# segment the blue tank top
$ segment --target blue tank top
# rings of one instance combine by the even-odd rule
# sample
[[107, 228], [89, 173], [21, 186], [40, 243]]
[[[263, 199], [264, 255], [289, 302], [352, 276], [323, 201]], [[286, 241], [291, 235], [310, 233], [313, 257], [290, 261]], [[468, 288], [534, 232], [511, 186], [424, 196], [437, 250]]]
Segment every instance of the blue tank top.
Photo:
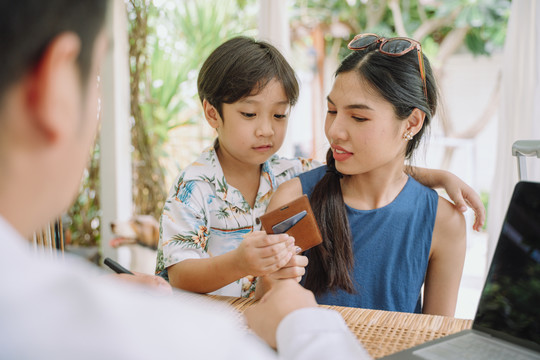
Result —
[[[421, 289], [426, 273], [439, 197], [435, 191], [424, 186], [410, 176], [403, 189], [391, 203], [381, 208], [370, 210], [358, 210], [347, 206], [347, 214], [353, 240], [352, 248], [354, 259], [354, 265], [351, 273], [356, 293], [351, 294], [343, 290], [328, 291], [315, 297], [320, 304], [343, 306], [403, 312], [421, 312]], [[304, 195], [310, 197], [316, 184], [326, 174], [326, 165], [299, 175]], [[309, 259], [309, 250], [305, 254]]]

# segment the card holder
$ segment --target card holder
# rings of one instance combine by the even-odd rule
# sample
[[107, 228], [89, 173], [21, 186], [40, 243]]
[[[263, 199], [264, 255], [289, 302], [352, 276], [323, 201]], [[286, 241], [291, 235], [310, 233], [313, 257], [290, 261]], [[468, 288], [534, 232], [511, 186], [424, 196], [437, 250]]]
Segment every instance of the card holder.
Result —
[[295, 238], [295, 244], [304, 251], [322, 243], [322, 237], [307, 196], [304, 195], [272, 211], [261, 216], [260, 220], [264, 229], [268, 234], [283, 233], [283, 229], [287, 229], [284, 232]]

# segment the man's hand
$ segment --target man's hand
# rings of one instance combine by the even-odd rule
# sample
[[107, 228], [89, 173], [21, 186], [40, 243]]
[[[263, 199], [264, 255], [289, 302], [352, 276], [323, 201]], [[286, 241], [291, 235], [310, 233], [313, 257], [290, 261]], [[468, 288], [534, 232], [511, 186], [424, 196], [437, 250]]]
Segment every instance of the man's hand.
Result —
[[115, 277], [124, 281], [143, 285], [159, 293], [167, 295], [172, 294], [172, 288], [170, 284], [166, 280], [159, 276], [146, 274], [135, 272], [134, 275], [126, 274], [114, 274], [108, 275]]
[[256, 231], [246, 235], [242, 242], [236, 250], [237, 262], [243, 273], [255, 276], [260, 276], [269, 274], [274, 272], [286, 265], [295, 253], [294, 240], [295, 239], [286, 234], [277, 234], [269, 235], [262, 231]]
[[314, 296], [311, 291], [305, 289], [292, 279], [276, 281], [270, 290], [263, 297], [260, 302], [248, 308], [244, 314], [248, 324], [255, 333], [268, 343], [271, 347], [276, 348], [276, 334], [279, 323], [289, 314], [298, 309], [312, 307], [318, 307]]

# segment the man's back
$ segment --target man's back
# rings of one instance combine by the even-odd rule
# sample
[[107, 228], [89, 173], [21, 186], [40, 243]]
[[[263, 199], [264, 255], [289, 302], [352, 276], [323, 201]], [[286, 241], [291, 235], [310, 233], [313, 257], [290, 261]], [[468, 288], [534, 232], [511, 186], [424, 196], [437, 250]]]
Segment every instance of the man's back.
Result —
[[148, 289], [131, 286], [100, 275], [97, 270], [67, 255], [65, 260], [52, 261], [34, 256], [11, 227], [0, 217], [0, 284], [2, 291], [0, 302], [0, 357], [10, 359], [39, 358], [62, 359], [103, 359], [107, 358], [126, 359], [154, 359], [175, 357], [188, 359], [239, 358], [239, 349], [243, 356], [260, 359], [276, 357], [274, 353], [262, 343], [247, 338], [254, 337], [243, 331], [239, 319], [230, 308], [197, 295], [177, 291], [173, 296], [165, 296]]

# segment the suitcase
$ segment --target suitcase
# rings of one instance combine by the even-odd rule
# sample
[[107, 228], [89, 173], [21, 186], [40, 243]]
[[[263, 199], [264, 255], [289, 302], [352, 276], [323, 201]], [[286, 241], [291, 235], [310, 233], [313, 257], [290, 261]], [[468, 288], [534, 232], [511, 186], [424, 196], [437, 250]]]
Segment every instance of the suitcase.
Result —
[[522, 181], [527, 180], [526, 157], [535, 156], [540, 158], [540, 140], [516, 140], [512, 146], [512, 155], [517, 157], [518, 169], [519, 180]]

